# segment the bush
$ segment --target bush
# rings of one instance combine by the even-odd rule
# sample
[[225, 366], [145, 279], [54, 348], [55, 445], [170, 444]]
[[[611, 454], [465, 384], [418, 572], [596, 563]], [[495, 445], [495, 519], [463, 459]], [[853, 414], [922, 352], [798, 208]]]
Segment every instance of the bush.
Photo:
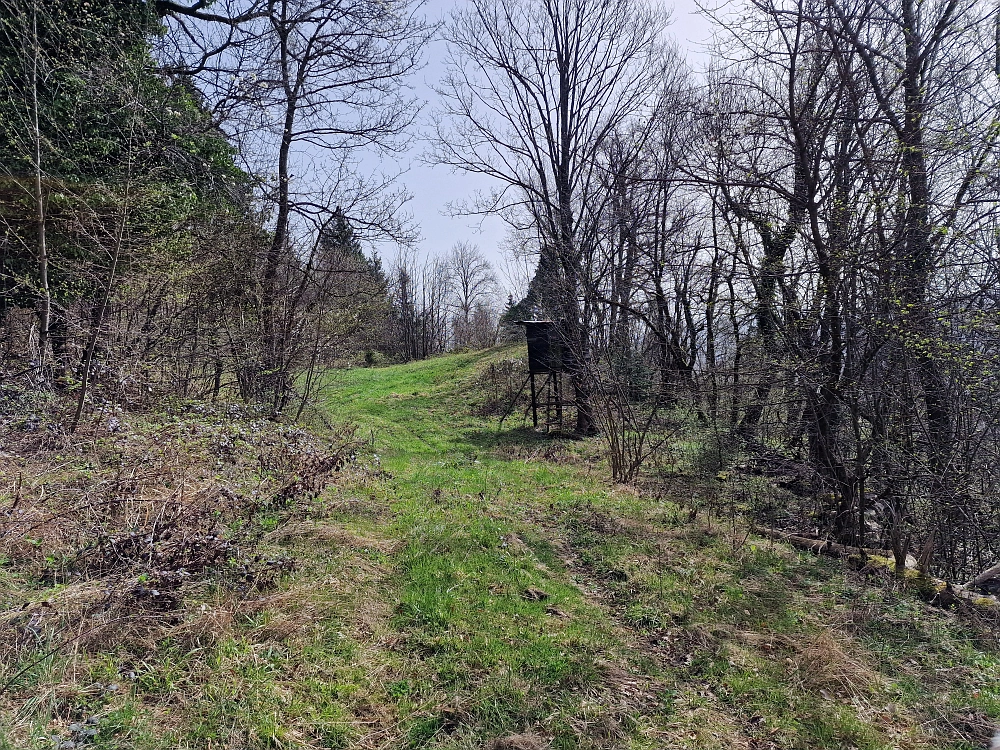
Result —
[[385, 363], [386, 359], [385, 355], [377, 350], [369, 349], [364, 354], [363, 360], [366, 367], [375, 367], [383, 365]]

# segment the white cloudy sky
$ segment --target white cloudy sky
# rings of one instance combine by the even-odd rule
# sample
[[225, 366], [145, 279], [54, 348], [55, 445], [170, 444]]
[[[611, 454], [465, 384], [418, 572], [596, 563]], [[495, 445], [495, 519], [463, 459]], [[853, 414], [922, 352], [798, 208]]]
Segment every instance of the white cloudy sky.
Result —
[[[487, 178], [454, 173], [445, 167], [433, 167], [420, 163], [419, 156], [424, 147], [417, 141], [409, 154], [403, 156], [398, 163], [371, 164], [366, 161], [363, 166], [390, 173], [402, 168], [408, 170], [402, 178], [403, 183], [414, 196], [406, 207], [420, 227], [422, 239], [418, 246], [421, 254], [428, 255], [444, 253], [457, 241], [468, 241], [480, 246], [497, 266], [504, 266], [499, 247], [505, 237], [505, 227], [499, 219], [491, 218], [484, 220], [447, 216], [446, 206], [450, 202], [461, 202], [478, 190], [488, 190], [491, 186]], [[693, 67], [697, 69], [710, 33], [709, 21], [699, 14], [695, 0], [677, 0], [666, 3], [673, 8], [671, 32], [681, 49], [686, 50]], [[424, 113], [424, 119], [434, 107], [433, 85], [443, 72], [444, 43], [435, 40], [427, 51], [427, 66], [418, 73], [415, 82], [418, 96], [428, 101]], [[428, 0], [426, 11], [429, 19], [445, 19], [450, 11], [466, 0]], [[386, 255], [393, 252], [385, 248]]]

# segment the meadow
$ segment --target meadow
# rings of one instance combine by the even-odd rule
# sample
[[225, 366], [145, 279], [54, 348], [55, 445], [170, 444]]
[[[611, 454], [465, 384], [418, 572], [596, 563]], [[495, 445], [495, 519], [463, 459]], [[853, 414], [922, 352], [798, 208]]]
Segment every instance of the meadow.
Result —
[[[170, 443], [202, 483], [294, 499], [256, 503], [252, 512], [225, 518], [225, 531], [253, 554], [231, 549], [193, 584], [177, 586], [172, 607], [137, 603], [134, 579], [114, 579], [131, 592], [133, 616], [118, 637], [73, 639], [103, 616], [98, 605], [72, 607], [87, 587], [110, 586], [99, 570], [74, 577], [41, 574], [54, 564], [6, 551], [0, 576], [5, 625], [0, 731], [1, 748], [521, 748], [747, 748], [963, 750], [985, 747], [1000, 716], [1000, 660], [995, 632], [972, 611], [932, 608], [879, 570], [853, 571], [840, 561], [810, 555], [752, 533], [739, 512], [740, 497], [771, 491], [760, 478], [703, 471], [696, 432], [677, 438], [655, 475], [631, 485], [612, 484], [600, 438], [578, 440], [529, 430], [516, 411], [501, 428], [495, 416], [482, 417], [484, 367], [520, 354], [511, 348], [331, 373], [312, 426], [295, 438], [314, 459], [285, 466], [248, 459], [272, 428], [185, 407], [180, 418], [130, 418], [121, 435], [93, 432], [92, 441], [27, 459], [5, 452], [0, 480], [30, 499], [110, 469], [109, 447], [174, 426]], [[324, 446], [339, 446], [340, 465], [310, 478], [302, 467], [322, 464]], [[253, 580], [232, 574], [237, 563], [255, 571]]]

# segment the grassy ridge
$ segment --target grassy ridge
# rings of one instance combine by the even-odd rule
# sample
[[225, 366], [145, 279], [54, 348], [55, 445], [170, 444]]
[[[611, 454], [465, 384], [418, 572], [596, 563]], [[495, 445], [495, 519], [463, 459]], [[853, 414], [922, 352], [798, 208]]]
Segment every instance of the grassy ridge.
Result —
[[[98, 652], [54, 654], [1, 710], [8, 719], [19, 711], [17, 732], [6, 732], [6, 747], [51, 747], [73, 736], [70, 725], [96, 715], [97, 734], [84, 744], [96, 748], [762, 748], [963, 749], [983, 747], [1000, 710], [1000, 665], [992, 638], [959, 615], [930, 609], [880, 579], [860, 580], [835, 563], [746, 535], [736, 517], [722, 512], [736, 480], [698, 477], [686, 456], [698, 450], [694, 434], [674, 458], [675, 476], [645, 490], [609, 484], [599, 442], [555, 439], [473, 416], [483, 365], [511, 351], [452, 355], [406, 366], [354, 370], [333, 374], [322, 409], [332, 424], [354, 422], [366, 439], [353, 466], [303, 511], [262, 515], [269, 553], [295, 558], [298, 568], [269, 593], [241, 593], [219, 586], [154, 643], [130, 643]], [[31, 722], [23, 720], [30, 689], [49, 702], [30, 706]]]

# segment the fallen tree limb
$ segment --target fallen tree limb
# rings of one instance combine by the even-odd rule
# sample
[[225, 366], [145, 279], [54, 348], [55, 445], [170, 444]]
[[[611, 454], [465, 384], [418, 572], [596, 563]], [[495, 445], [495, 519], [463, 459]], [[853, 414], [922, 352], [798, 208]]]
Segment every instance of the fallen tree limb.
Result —
[[[907, 588], [914, 590], [921, 598], [936, 606], [952, 607], [964, 602], [981, 611], [988, 612], [995, 617], [1000, 609], [1000, 601], [994, 596], [981, 593], [968, 586], [951, 583], [935, 577], [920, 573], [916, 568], [916, 559], [907, 555], [907, 567], [901, 579]], [[757, 528], [756, 533], [767, 538], [788, 543], [797, 548], [839, 559], [857, 558], [864, 561], [863, 570], [882, 570], [895, 575], [895, 562], [892, 551], [849, 546], [822, 539], [811, 538], [771, 529]]]
[[888, 550], [854, 547], [833, 542], [829, 540], [806, 537], [772, 529], [758, 528], [754, 531], [762, 536], [780, 541], [784, 541], [802, 549], [836, 558], [846, 558], [853, 555], [862, 557], [873, 556], [892, 557], [892, 552]]
[[992, 594], [1000, 593], [1000, 565], [996, 565], [979, 574], [969, 583], [965, 586], [972, 588], [977, 588], [982, 591]]

